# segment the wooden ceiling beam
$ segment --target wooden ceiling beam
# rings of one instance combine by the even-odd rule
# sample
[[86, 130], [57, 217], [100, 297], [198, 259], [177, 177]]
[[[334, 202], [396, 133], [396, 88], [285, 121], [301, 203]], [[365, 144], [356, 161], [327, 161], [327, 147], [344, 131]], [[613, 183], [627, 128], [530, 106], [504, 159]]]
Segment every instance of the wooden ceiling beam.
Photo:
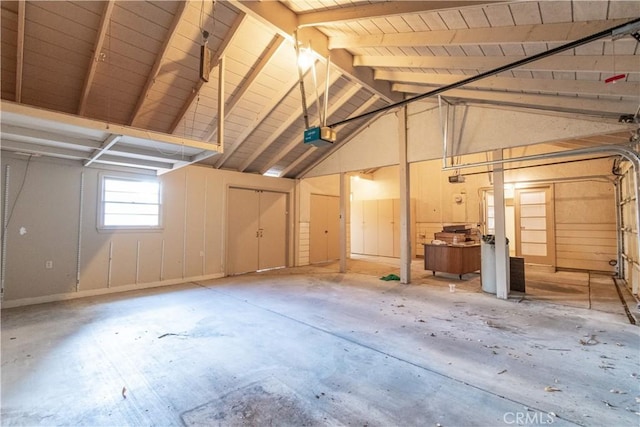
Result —
[[[241, 86], [236, 91], [226, 104], [225, 113], [225, 120], [233, 110], [244, 95], [251, 87], [257, 78], [273, 58], [282, 45], [285, 39], [281, 36], [276, 34], [262, 54], [260, 59], [243, 81]], [[214, 117], [211, 122], [213, 129], [204, 139], [206, 141], [211, 141], [217, 133], [218, 130], [216, 125], [217, 117]]]
[[123, 166], [156, 170], [156, 171], [163, 170], [169, 170], [176, 169], [177, 163], [182, 163], [181, 166], [188, 164], [188, 162], [177, 162], [169, 161], [159, 156], [155, 160], [145, 160], [105, 154], [96, 161], [97, 163]]
[[331, 49], [342, 48], [346, 49], [372, 47], [450, 46], [479, 45], [545, 43], [562, 43], [579, 39], [625, 23], [630, 19], [616, 19], [614, 20], [586, 21], [567, 23], [535, 24], [512, 26], [448, 30], [426, 31], [386, 34], [376, 34], [361, 36], [339, 36], [331, 37], [327, 46]]
[[18, 0], [18, 13], [17, 17], [18, 23], [17, 27], [16, 66], [15, 91], [15, 101], [19, 103], [21, 102], [23, 76], [24, 54], [25, 27], [26, 15], [26, 0]]
[[[529, 108], [550, 111], [591, 115], [605, 117], [617, 118], [622, 114], [632, 114], [638, 109], [638, 101], [626, 101], [589, 98], [578, 98], [574, 96], [544, 95], [526, 94], [511, 92], [490, 91], [467, 89], [453, 89], [443, 93], [441, 97], [471, 102], [514, 107]], [[414, 94], [420, 94], [425, 93], [424, 86], [401, 84], [397, 83], [392, 85], [393, 89], [400, 92]], [[430, 98], [430, 102], [437, 102], [437, 98]]]
[[162, 46], [157, 56], [151, 71], [148, 76], [144, 87], [139, 97], [136, 105], [129, 121], [129, 125], [135, 126], [136, 120], [152, 86], [154, 84], [162, 66], [164, 64], [167, 53], [177, 33], [177, 29], [187, 9], [188, 2], [184, 1], [180, 1], [178, 6]]
[[[506, 56], [502, 57], [480, 56], [401, 56], [354, 56], [354, 66], [358, 67], [395, 68], [449, 69], [468, 70], [479, 70], [484, 71], [494, 69], [524, 59], [526, 56]], [[606, 73], [640, 73], [640, 68], [638, 64], [638, 55], [601, 56], [595, 55], [555, 55], [518, 67], [517, 70], [530, 71], [572, 71]]]
[[[303, 135], [296, 135], [272, 158], [269, 161], [260, 171], [261, 174], [264, 174], [294, 149], [302, 143]], [[352, 86], [347, 90], [336, 100], [332, 100], [327, 112], [327, 119], [345, 104], [351, 100], [362, 88], [361, 86], [356, 84]], [[287, 167], [280, 175], [281, 176], [288, 172], [302, 160], [299, 158]], [[312, 126], [319, 126], [320, 124], [318, 120], [315, 120]]]
[[299, 156], [292, 162], [287, 165], [284, 169], [280, 171], [278, 177], [284, 177], [299, 164], [316, 151], [319, 147], [312, 146], [307, 148], [307, 149], [303, 154]]
[[[270, 136], [270, 137], [263, 141], [260, 145], [241, 165], [238, 170], [241, 172], [245, 171], [250, 165], [254, 161], [267, 150], [269, 146], [279, 138], [293, 123], [301, 118], [303, 113], [302, 106], [295, 112], [297, 113], [291, 115], [283, 122], [280, 125]], [[341, 76], [337, 73], [333, 73], [329, 78], [329, 86], [333, 85]], [[315, 101], [315, 97], [307, 97], [307, 106], [310, 107]], [[321, 89], [318, 92], [318, 97], [322, 96], [325, 91], [325, 85], [323, 84]]]
[[46, 131], [37, 129], [14, 125], [3, 122], [0, 126], [0, 132], [2, 133], [3, 141], [14, 138], [23, 141], [36, 144], [44, 144], [48, 142], [52, 142], [60, 145], [71, 146], [80, 146], [92, 150], [100, 148], [100, 142], [78, 137], [55, 132]]
[[30, 154], [77, 160], [82, 159], [86, 159], [88, 155], [87, 151], [75, 148], [58, 147], [26, 142], [16, 141], [8, 139], [4, 139], [2, 143], [3, 144], [2, 149], [7, 151], [14, 152], [26, 153]]
[[381, 18], [400, 15], [451, 9], [458, 9], [468, 7], [481, 7], [486, 4], [493, 3], [498, 3], [501, 1], [484, 1], [482, 2], [474, 1], [399, 1], [394, 1], [353, 6], [314, 12], [306, 12], [298, 15], [298, 24], [300, 27], [311, 26], [316, 26], [368, 19]]
[[[526, 78], [500, 77], [493, 76], [469, 84], [464, 87], [468, 88], [501, 90], [525, 92], [536, 92], [571, 95], [599, 95], [629, 97], [638, 99], [640, 95], [640, 82], [626, 82], [606, 83], [602, 81], [596, 81]], [[389, 71], [383, 70], [376, 70], [375, 75], [376, 79], [423, 85], [423, 93], [435, 88], [453, 84], [470, 76], [464, 75], [459, 75]]]
[[[236, 17], [230, 27], [225, 37], [218, 48], [210, 63], [210, 73], [218, 64], [220, 59], [225, 53], [233, 41], [239, 29], [245, 21], [247, 16], [244, 12], [240, 12]], [[201, 79], [198, 79], [180, 111], [172, 123], [168, 131], [170, 134], [174, 133], [176, 129], [179, 125], [197, 97], [201, 89], [205, 82]]]
[[351, 80], [360, 84], [372, 92], [377, 94], [387, 102], [395, 102], [400, 100], [399, 95], [391, 91], [387, 82], [375, 82], [372, 70], [355, 69], [353, 65], [353, 56], [347, 51], [342, 49], [330, 50], [329, 39], [325, 34], [313, 27], [299, 27], [298, 15], [279, 2], [271, 1], [262, 1], [229, 0], [235, 7], [250, 15], [292, 42], [294, 41], [294, 32], [298, 30], [298, 39], [304, 46], [310, 46], [322, 59], [331, 56], [332, 66], [338, 69], [341, 74], [348, 76]]
[[271, 113], [292, 90], [298, 87], [298, 76], [293, 72], [291, 77], [287, 82], [282, 85], [280, 90], [276, 95], [271, 98], [271, 104], [266, 105], [251, 125], [245, 127], [245, 130], [237, 137], [235, 144], [230, 147], [226, 147], [222, 155], [215, 164], [216, 169], [222, 167], [227, 160], [242, 146], [243, 146], [250, 135]]
[[115, 0], [108, 0], [105, 4], [98, 30], [97, 37], [95, 41], [89, 66], [83, 85], [77, 114], [81, 116], [84, 115], [86, 109], [88, 98], [93, 82], [102, 51], [106, 35], [108, 31], [112, 13], [115, 4]]

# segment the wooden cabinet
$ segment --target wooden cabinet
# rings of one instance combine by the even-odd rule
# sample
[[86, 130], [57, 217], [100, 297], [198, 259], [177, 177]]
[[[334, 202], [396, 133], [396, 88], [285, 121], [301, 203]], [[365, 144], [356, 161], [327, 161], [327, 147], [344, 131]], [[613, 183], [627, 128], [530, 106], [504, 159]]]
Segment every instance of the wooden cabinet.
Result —
[[425, 270], [431, 270], [433, 274], [437, 271], [453, 274], [458, 274], [460, 278], [464, 274], [474, 272], [480, 269], [481, 263], [480, 245], [441, 245], [423, 244], [424, 248], [424, 266]]
[[[399, 258], [401, 245], [400, 238], [400, 226], [401, 222], [400, 213], [400, 199], [381, 199], [377, 200], [357, 200], [351, 202], [351, 253], [359, 254]], [[415, 235], [415, 200], [411, 199], [410, 204], [410, 216], [411, 226], [410, 239]], [[413, 253], [415, 248], [411, 248]]]

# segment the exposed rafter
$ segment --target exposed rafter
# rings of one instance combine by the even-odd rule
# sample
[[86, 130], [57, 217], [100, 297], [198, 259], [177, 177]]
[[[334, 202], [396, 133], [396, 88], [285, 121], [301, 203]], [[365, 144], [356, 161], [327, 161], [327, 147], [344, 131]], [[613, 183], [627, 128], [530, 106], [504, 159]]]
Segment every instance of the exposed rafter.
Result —
[[282, 85], [281, 90], [271, 99], [271, 103], [262, 110], [259, 115], [250, 126], [247, 126], [243, 132], [238, 137], [234, 145], [229, 148], [225, 148], [224, 152], [215, 165], [216, 169], [222, 167], [227, 160], [243, 145], [251, 134], [271, 113], [278, 105], [293, 89], [297, 87], [298, 80], [298, 76], [293, 73], [291, 79]]
[[[283, 37], [277, 34], [276, 34], [271, 41], [261, 56], [261, 58], [250, 73], [244, 80], [241, 86], [236, 91], [226, 104], [225, 118], [230, 114], [238, 103], [253, 84], [264, 68], [268, 64], [279, 49], [284, 41]], [[215, 117], [212, 121], [213, 130], [203, 139], [210, 142], [217, 133], [216, 119]]]
[[[100, 157], [99, 163], [140, 168], [156, 170], [169, 170], [176, 169], [176, 165], [172, 162], [155, 160], [156, 161], [135, 159], [134, 159], [106, 154]], [[186, 163], [180, 165], [184, 166]]]
[[[230, 27], [225, 37], [221, 43], [211, 61], [210, 72], [217, 66], [219, 59], [223, 56], [237, 34], [240, 27], [246, 19], [246, 13], [240, 12], [236, 17]], [[192, 91], [183, 105], [180, 111], [174, 120], [169, 129], [168, 133], [174, 133], [176, 129], [197, 97], [205, 81], [198, 79]]]
[[[622, 114], [635, 114], [640, 100], [640, 49], [630, 34], [638, 30], [638, 7], [632, 0], [599, 2], [526, 0], [485, 1], [481, 0], [312, 0], [217, 0], [212, 13], [212, 2], [191, 0], [170, 2], [106, 0], [95, 3], [61, 0], [57, 2], [17, 0], [2, 2], [4, 46], [3, 66], [12, 81], [2, 86], [2, 149], [69, 158], [81, 165], [98, 152], [110, 134], [124, 135], [120, 141], [104, 150], [92, 165], [122, 158], [162, 166], [163, 171], [196, 162], [222, 168], [292, 177], [323, 174], [328, 163], [344, 155], [344, 150], [335, 152], [389, 109], [415, 98], [418, 109], [431, 108], [438, 94], [454, 103], [489, 109], [526, 111], [565, 118], [587, 117], [590, 121], [617, 122]], [[335, 127], [338, 141], [320, 149], [303, 144], [300, 94], [295, 66], [294, 31], [302, 47], [313, 48], [319, 71], [329, 62], [329, 76], [341, 75], [331, 89], [329, 127]], [[209, 37], [211, 85], [198, 81], [198, 54], [205, 26], [215, 37]], [[604, 37], [529, 61], [585, 34], [600, 34]], [[311, 99], [311, 121], [317, 120], [315, 86], [306, 91]], [[30, 105], [29, 117], [3, 110], [7, 101], [17, 110]], [[59, 125], [41, 124], [55, 110], [67, 116], [51, 116]], [[226, 70], [221, 74], [219, 58], [225, 58]], [[372, 48], [351, 48], [359, 44], [373, 43]], [[609, 77], [618, 77], [615, 84], [603, 82]], [[619, 124], [625, 130], [634, 124]], [[209, 26], [213, 14], [217, 23]], [[84, 118], [76, 114], [82, 107]]]
[[46, 131], [8, 124], [4, 120], [0, 127], [0, 131], [3, 137], [3, 143], [13, 137], [18, 136], [23, 141], [36, 144], [43, 144], [49, 142], [54, 142], [60, 145], [82, 147], [92, 150], [101, 148], [98, 142], [83, 138]]
[[[444, 92], [442, 97], [497, 105], [555, 111], [560, 112], [575, 113], [599, 116], [606, 116], [616, 118], [622, 114], [630, 114], [636, 111], [638, 107], [638, 101], [623, 101], [581, 98], [565, 96], [538, 95], [507, 92], [455, 89]], [[424, 86], [401, 84], [394, 84], [392, 88], [400, 92], [416, 94], [425, 93]], [[429, 98], [433, 102], [437, 102], [437, 98]]]
[[148, 76], [144, 87], [139, 97], [136, 105], [129, 121], [130, 125], [135, 126], [136, 120], [152, 86], [153, 86], [163, 64], [164, 64], [167, 53], [176, 35], [178, 26], [180, 23], [187, 9], [188, 2], [182, 0], [179, 4], [162, 46], [157, 56], [151, 71]]
[[76, 146], [72, 148], [50, 146], [34, 143], [28, 143], [4, 138], [2, 142], [2, 149], [9, 151], [27, 153], [39, 155], [50, 156], [58, 158], [71, 159], [79, 159], [77, 158], [86, 159], [88, 156], [88, 152], [80, 149]]
[[[267, 2], [251, 1], [229, 0], [234, 6], [262, 22], [287, 39], [293, 42], [293, 34], [299, 27], [298, 17], [295, 13], [279, 2]], [[399, 100], [398, 95], [391, 92], [389, 85], [385, 82], [375, 82], [372, 71], [356, 70], [353, 66], [353, 56], [345, 50], [331, 50], [331, 64], [343, 74], [374, 93], [379, 95], [388, 102], [393, 102]], [[298, 39], [306, 45], [310, 44], [313, 50], [323, 57], [327, 57], [330, 51], [328, 36], [313, 27], [300, 28]]]
[[307, 149], [303, 154], [297, 157], [294, 161], [290, 163], [282, 170], [280, 172], [278, 176], [283, 177], [285, 176], [292, 170], [296, 167], [308, 157], [315, 152], [319, 148], [312, 146]]
[[367, 4], [313, 12], [302, 13], [298, 15], [299, 26], [315, 26], [339, 23], [342, 22], [393, 16], [412, 13], [429, 12], [454, 8], [458, 9], [470, 6], [481, 7], [485, 4], [490, 3], [496, 3], [496, 1], [484, 1], [480, 3], [476, 1], [396, 1]]
[[[490, 77], [467, 85], [467, 88], [474, 88], [513, 91], [588, 95], [607, 95], [638, 98], [640, 94], [640, 82], [621, 82], [606, 84], [601, 81], [591, 81], [548, 79], [543, 79], [500, 77]], [[377, 70], [375, 74], [376, 79], [424, 85], [423, 92], [426, 92], [434, 87], [447, 86], [469, 76], [462, 75], [404, 72]]]
[[[272, 132], [270, 137], [263, 141], [260, 145], [241, 165], [238, 170], [242, 172], [246, 170], [262, 153], [268, 149], [270, 145], [278, 139], [291, 125], [302, 117], [302, 105], [295, 114], [293, 114], [283, 122], [281, 124], [276, 130]], [[334, 72], [329, 78], [329, 86], [333, 85], [340, 77], [340, 75]], [[315, 100], [315, 98], [307, 98], [307, 104], [309, 108]], [[318, 96], [322, 96], [324, 92], [324, 84], [318, 92]]]
[[[436, 69], [481, 70], [490, 70], [525, 58], [525, 56], [506, 56], [502, 57], [488, 56], [427, 56], [423, 57], [411, 56], [355, 56], [354, 61], [354, 66], [359, 66], [383, 68], [413, 68]], [[640, 68], [638, 64], [638, 56], [627, 55], [606, 56], [584, 55], [557, 55], [521, 66], [517, 70], [538, 71], [556, 71], [607, 72], [640, 73]]]
[[500, 44], [555, 43], [562, 43], [582, 38], [628, 22], [627, 18], [616, 20], [590, 21], [567, 23], [539, 24], [511, 26], [496, 28], [481, 28], [385, 34], [377, 34], [362, 36], [338, 36], [330, 38], [329, 48], [395, 47], [469, 45]]
[[[286, 144], [274, 157], [270, 159], [264, 167], [260, 170], [260, 174], [264, 174], [294, 149], [302, 142], [302, 135], [297, 135], [289, 141]], [[327, 118], [331, 116], [362, 89], [360, 85], [353, 85], [347, 90], [337, 99], [332, 100], [331, 104], [327, 112]], [[321, 124], [316, 120], [313, 126], [317, 126]]]
[[85, 77], [78, 108], [78, 115], [84, 115], [86, 108], [88, 98], [98, 65], [100, 61], [100, 57], [108, 29], [115, 2], [115, 0], [108, 0], [105, 4], [98, 30], [98, 33], [94, 45], [88, 71]]
[[21, 102], [22, 94], [23, 69], [24, 61], [24, 46], [25, 34], [26, 8], [26, 0], [18, 0], [18, 13], [17, 17], [18, 21], [17, 32], [16, 61], [15, 95], [15, 102]]

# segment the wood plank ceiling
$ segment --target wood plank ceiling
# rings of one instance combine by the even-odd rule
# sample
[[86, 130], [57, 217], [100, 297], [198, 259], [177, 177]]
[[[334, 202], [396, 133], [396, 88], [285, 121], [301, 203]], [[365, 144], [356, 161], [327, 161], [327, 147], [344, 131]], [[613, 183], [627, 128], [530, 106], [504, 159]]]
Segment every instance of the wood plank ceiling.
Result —
[[[1, 1], [2, 42], [1, 100], [212, 144], [218, 142], [219, 63], [223, 56], [224, 152], [214, 156], [216, 150], [192, 159], [219, 168], [296, 178], [368, 124], [375, 116], [338, 127], [338, 142], [332, 146], [316, 148], [302, 144], [304, 124], [293, 35], [298, 28], [298, 41], [319, 54], [315, 69], [305, 73], [305, 94], [311, 126], [319, 124], [319, 103], [329, 78], [328, 124], [333, 123], [457, 81], [640, 17], [640, 1], [632, 0], [491, 1], [358, 1], [354, 0], [226, 1]], [[486, 103], [616, 119], [623, 114], [635, 114], [640, 103], [640, 48], [637, 40], [627, 34], [614, 40], [609, 37], [442, 94], [455, 102]], [[205, 40], [203, 30], [209, 33], [206, 43], [212, 54], [211, 71], [208, 83], [200, 79], [200, 49]], [[579, 141], [583, 145], [625, 140], [626, 135]], [[327, 76], [324, 58], [330, 53], [331, 67]], [[614, 84], [604, 81], [618, 74], [625, 75]]]

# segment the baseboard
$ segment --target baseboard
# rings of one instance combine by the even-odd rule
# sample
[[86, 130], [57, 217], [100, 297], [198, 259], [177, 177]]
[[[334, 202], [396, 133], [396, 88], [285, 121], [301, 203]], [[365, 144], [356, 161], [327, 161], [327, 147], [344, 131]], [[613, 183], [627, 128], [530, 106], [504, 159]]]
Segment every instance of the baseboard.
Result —
[[18, 307], [45, 303], [62, 301], [88, 297], [112, 294], [144, 289], [175, 285], [192, 282], [209, 280], [222, 278], [225, 274], [220, 273], [186, 278], [174, 279], [155, 282], [117, 286], [115, 287], [86, 290], [76, 292], [48, 295], [44, 296], [18, 299], [6, 301], [2, 301], [1, 305], [1, 309]]

